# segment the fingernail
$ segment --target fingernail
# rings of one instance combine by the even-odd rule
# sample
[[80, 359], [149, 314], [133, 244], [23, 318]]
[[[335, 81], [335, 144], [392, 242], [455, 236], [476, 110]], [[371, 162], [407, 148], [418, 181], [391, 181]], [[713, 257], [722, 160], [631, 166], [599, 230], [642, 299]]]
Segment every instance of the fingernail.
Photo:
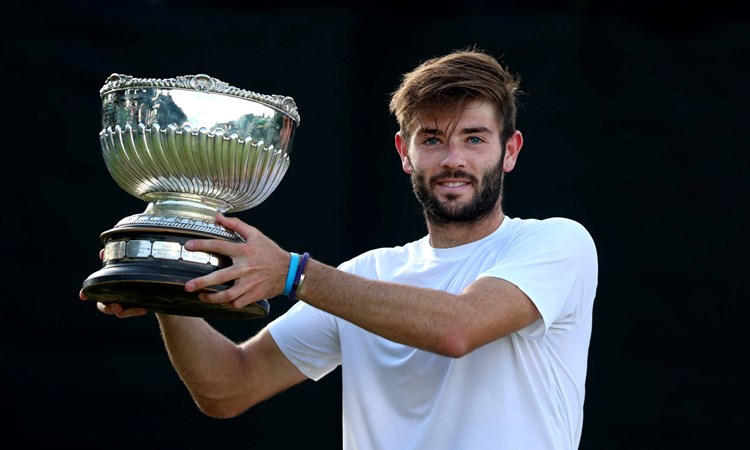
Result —
[[185, 290], [189, 292], [193, 291], [195, 288], [195, 284], [192, 282], [187, 282], [185, 286]]
[[193, 241], [187, 241], [184, 245], [187, 250], [192, 250], [193, 248]]

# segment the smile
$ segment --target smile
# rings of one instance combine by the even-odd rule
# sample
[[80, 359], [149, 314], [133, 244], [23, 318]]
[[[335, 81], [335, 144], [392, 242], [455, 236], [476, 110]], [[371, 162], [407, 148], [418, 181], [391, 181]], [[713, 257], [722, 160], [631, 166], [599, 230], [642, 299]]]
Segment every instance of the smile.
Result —
[[465, 186], [469, 184], [468, 182], [462, 182], [455, 181], [451, 182], [444, 182], [438, 183], [439, 185], [447, 187], [460, 187]]

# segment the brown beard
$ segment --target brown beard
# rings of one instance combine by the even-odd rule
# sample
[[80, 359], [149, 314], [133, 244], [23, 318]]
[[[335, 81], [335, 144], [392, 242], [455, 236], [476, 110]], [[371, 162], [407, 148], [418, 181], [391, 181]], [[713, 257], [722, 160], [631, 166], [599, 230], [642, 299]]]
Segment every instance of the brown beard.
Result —
[[421, 172], [415, 169], [410, 176], [414, 192], [423, 209], [424, 215], [428, 222], [438, 225], [457, 224], [471, 225], [489, 216], [495, 208], [502, 195], [504, 175], [501, 158], [498, 164], [484, 173], [476, 194], [467, 204], [455, 206], [442, 202], [434, 195], [430, 189], [431, 184], [442, 178], [467, 178], [473, 183], [477, 182], [476, 177], [459, 170], [455, 171], [445, 170], [435, 175], [427, 182]]

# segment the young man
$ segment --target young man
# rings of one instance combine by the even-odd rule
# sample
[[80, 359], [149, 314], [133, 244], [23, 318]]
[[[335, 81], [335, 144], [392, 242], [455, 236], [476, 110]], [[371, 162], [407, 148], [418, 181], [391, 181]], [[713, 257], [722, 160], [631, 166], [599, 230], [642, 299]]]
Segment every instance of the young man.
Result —
[[[502, 208], [503, 176], [515, 167], [524, 139], [515, 127], [518, 81], [495, 58], [479, 50], [465, 50], [428, 60], [406, 75], [389, 104], [401, 127], [394, 140], [404, 171], [411, 176], [414, 192], [424, 208], [428, 234], [420, 240], [397, 247], [371, 250], [335, 268], [309, 258], [295, 295], [300, 301], [251, 339], [237, 346], [199, 318], [157, 315], [170, 359], [201, 410], [210, 416], [231, 417], [308, 378], [317, 380], [342, 365], [344, 449], [401, 449], [576, 449], [582, 432], [586, 369], [598, 268], [596, 248], [588, 232], [577, 222], [562, 218], [540, 220], [505, 217]], [[240, 244], [217, 240], [197, 240], [187, 244], [188, 250], [218, 253], [231, 257], [234, 265], [186, 283], [188, 292], [233, 281], [231, 289], [201, 296], [203, 301], [241, 306], [288, 291], [287, 275], [297, 256], [282, 249], [256, 229], [237, 219], [217, 216], [216, 221], [243, 236], [247, 242]], [[102, 312], [124, 317], [146, 314], [144, 310], [124, 310], [117, 304], [97, 305]]]

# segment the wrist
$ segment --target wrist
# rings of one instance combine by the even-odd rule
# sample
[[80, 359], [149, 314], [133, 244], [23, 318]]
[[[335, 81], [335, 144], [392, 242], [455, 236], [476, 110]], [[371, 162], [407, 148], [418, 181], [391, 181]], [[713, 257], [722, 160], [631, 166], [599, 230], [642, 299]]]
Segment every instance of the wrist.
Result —
[[295, 274], [295, 278], [292, 285], [289, 296], [293, 300], [297, 300], [298, 298], [299, 289], [303, 282], [305, 277], [305, 269], [310, 257], [309, 253], [305, 252], [301, 257]]
[[300, 259], [300, 255], [294, 252], [290, 252], [290, 259], [287, 272], [284, 289], [282, 293], [286, 296], [290, 296], [295, 278], [296, 274], [298, 270]]
[[298, 291], [300, 286], [304, 280], [305, 275], [304, 273], [306, 265], [309, 259], [309, 253], [306, 252], [302, 255], [292, 252], [290, 254], [290, 259], [283, 294], [293, 300], [297, 300]]

